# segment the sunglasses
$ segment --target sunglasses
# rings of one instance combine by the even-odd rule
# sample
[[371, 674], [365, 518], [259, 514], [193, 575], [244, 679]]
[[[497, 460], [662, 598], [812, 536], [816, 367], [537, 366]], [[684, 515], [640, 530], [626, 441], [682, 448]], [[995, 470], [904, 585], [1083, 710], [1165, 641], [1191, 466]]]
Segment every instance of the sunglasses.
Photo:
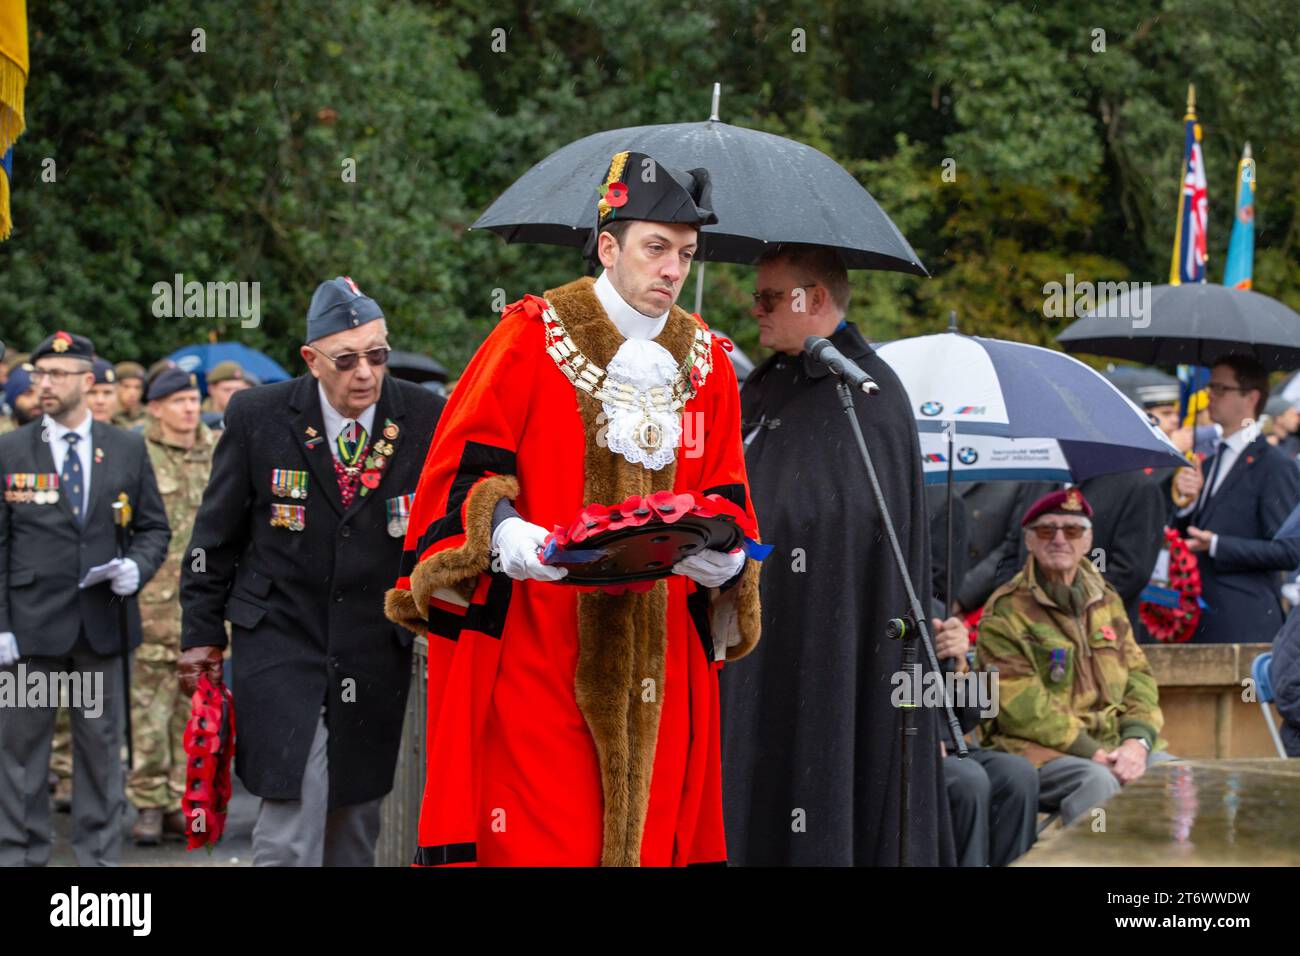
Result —
[[1079, 540], [1088, 529], [1079, 524], [1059, 525], [1039, 525], [1030, 528], [1040, 541], [1050, 541], [1054, 539], [1058, 531], [1063, 532], [1067, 540]]
[[374, 348], [363, 352], [348, 352], [337, 355], [330, 355], [312, 346], [313, 350], [329, 359], [339, 371], [348, 371], [356, 368], [360, 359], [364, 357], [369, 365], [373, 367], [382, 366], [387, 363], [391, 349], [386, 346]]
[[788, 290], [769, 290], [755, 291], [751, 293], [753, 299], [756, 305], [765, 313], [771, 313], [775, 308], [785, 297], [796, 289], [807, 289], [814, 288], [815, 284], [794, 287]]

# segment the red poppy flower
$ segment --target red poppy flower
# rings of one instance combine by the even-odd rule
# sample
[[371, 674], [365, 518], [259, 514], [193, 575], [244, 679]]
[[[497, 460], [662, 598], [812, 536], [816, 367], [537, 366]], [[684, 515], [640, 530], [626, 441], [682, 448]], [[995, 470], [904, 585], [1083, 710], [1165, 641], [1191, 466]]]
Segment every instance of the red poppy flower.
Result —
[[648, 520], [651, 513], [649, 509], [644, 507], [643, 498], [638, 495], [633, 495], [612, 509], [619, 517], [610, 521], [609, 530], [617, 530], [623, 528], [640, 526]]
[[362, 484], [367, 488], [373, 490], [379, 486], [381, 478], [381, 474], [378, 470], [372, 469], [363, 472], [360, 478]]
[[610, 525], [609, 508], [600, 504], [593, 504], [582, 510], [569, 531], [568, 540], [574, 543], [583, 541], [608, 529]]
[[604, 197], [605, 203], [610, 206], [616, 208], [624, 206], [628, 200], [628, 186], [624, 183], [615, 182], [610, 185]]
[[690, 513], [695, 503], [694, 496], [688, 493], [677, 495], [670, 491], [661, 491], [652, 494], [645, 499], [647, 503], [653, 510], [658, 519], [667, 524], [673, 524], [686, 514]]

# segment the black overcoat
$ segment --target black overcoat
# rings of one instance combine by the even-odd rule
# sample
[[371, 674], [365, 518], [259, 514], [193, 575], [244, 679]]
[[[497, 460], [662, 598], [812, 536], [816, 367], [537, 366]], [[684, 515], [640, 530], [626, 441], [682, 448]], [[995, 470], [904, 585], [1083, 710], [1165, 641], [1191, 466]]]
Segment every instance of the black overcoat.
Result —
[[[419, 386], [386, 375], [376, 411], [372, 441], [382, 439], [387, 422], [395, 426], [394, 448], [379, 486], [343, 509], [323, 419], [318, 383], [309, 375], [239, 392], [232, 397], [182, 574], [183, 648], [227, 644], [223, 621], [231, 622], [233, 685], [237, 723], [236, 771], [251, 793], [270, 799], [300, 799], [302, 778], [319, 713], [325, 707], [331, 808], [377, 799], [390, 791], [411, 675], [411, 633], [384, 618], [384, 595], [396, 580], [403, 538], [389, 533], [386, 502], [415, 491], [443, 400]], [[308, 472], [307, 497], [300, 500], [273, 492], [272, 469]], [[305, 506], [302, 530], [271, 526], [273, 504]]]
[[[891, 699], [901, 662], [900, 644], [886, 637], [886, 622], [909, 610], [904, 585], [891, 554], [856, 444], [830, 375], [805, 356], [774, 355], [750, 376], [742, 392], [743, 434], [755, 436], [745, 452], [752, 496], [764, 543], [775, 546], [761, 569], [762, 638], [754, 652], [722, 670], [724, 812], [729, 860], [738, 865], [893, 865], [898, 863], [900, 716]], [[903, 386], [850, 323], [830, 339], [880, 384], [879, 395], [857, 394], [856, 408], [923, 610], [930, 607], [928, 528], [917, 430]], [[955, 862], [940, 752], [940, 710], [919, 708], [914, 748], [912, 819], [914, 862], [922, 866]]]

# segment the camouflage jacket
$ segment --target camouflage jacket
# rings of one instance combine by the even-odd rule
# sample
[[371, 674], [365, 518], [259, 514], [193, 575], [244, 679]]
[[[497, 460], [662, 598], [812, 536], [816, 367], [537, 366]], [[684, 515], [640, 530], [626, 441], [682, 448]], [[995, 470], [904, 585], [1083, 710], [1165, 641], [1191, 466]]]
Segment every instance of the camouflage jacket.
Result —
[[1112, 750], [1127, 738], [1142, 738], [1155, 750], [1166, 746], [1159, 734], [1163, 724], [1156, 681], [1144, 654], [1134, 638], [1121, 598], [1086, 558], [1080, 562], [1078, 574], [1083, 575], [1088, 600], [1082, 616], [1071, 616], [1054, 603], [1038, 584], [1032, 555], [1019, 573], [990, 596], [979, 623], [975, 667], [998, 671], [999, 714], [982, 722], [979, 735], [984, 745], [1027, 757], [1036, 767], [1065, 754], [1089, 758], [1100, 748]]
[[157, 421], [150, 424], [145, 433], [148, 453], [164, 503], [172, 534], [166, 559], [156, 574], [140, 592], [139, 600], [144, 642], [135, 654], [140, 660], [173, 662], [179, 657], [181, 624], [179, 586], [182, 564], [186, 557], [195, 519], [210, 474], [216, 434], [200, 423], [194, 447], [187, 449], [171, 444], [164, 439]]
[[116, 426], [128, 430], [152, 432], [153, 424], [150, 420], [147, 410], [142, 404], [133, 415], [120, 408], [112, 415], [111, 423]]

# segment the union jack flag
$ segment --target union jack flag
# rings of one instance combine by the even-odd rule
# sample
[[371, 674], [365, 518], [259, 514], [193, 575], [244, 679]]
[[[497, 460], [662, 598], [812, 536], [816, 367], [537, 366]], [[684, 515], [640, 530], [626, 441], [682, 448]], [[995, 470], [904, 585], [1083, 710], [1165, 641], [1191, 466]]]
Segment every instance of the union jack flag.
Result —
[[1202, 130], [1195, 113], [1194, 88], [1189, 87], [1188, 109], [1185, 118], [1185, 145], [1177, 226], [1171, 263], [1170, 284], [1177, 285], [1186, 282], [1205, 282], [1207, 277], [1206, 270], [1208, 260], [1207, 239], [1208, 198], [1202, 143]]

